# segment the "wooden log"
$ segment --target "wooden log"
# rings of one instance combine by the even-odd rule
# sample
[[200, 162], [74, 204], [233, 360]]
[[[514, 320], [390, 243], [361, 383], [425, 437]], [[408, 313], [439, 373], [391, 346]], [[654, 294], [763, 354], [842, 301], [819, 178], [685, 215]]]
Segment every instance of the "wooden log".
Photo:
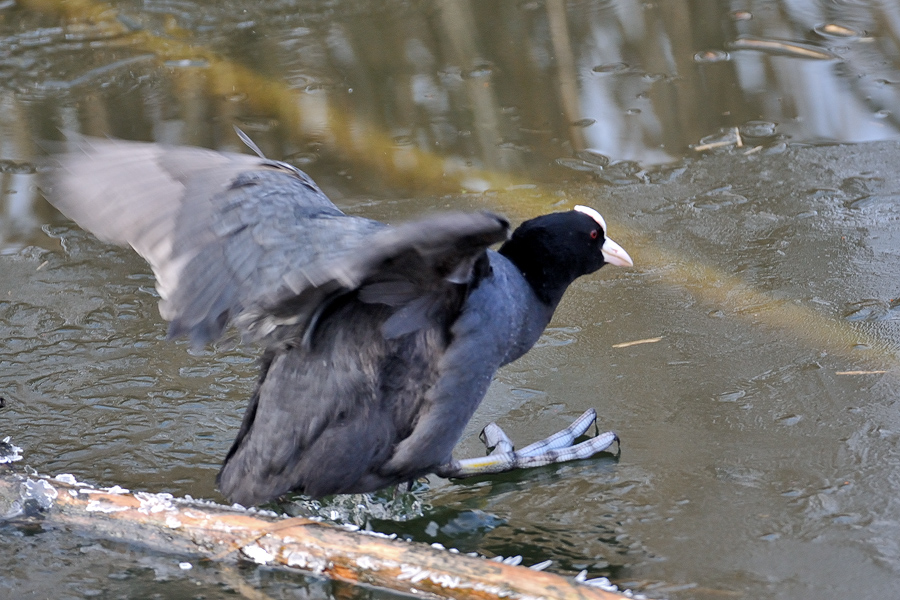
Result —
[[285, 518], [189, 499], [176, 498], [169, 494], [133, 493], [118, 488], [94, 489], [69, 478], [27, 477], [14, 474], [9, 468], [0, 466], [0, 513], [22, 505], [28, 496], [31, 510], [41, 509], [44, 518], [100, 538], [129, 541], [155, 550], [213, 560], [249, 559], [258, 563], [294, 568], [355, 585], [368, 585], [406, 593], [427, 594], [437, 598], [482, 599], [536, 599], [623, 600], [626, 596], [583, 584], [558, 575], [447, 551], [439, 548], [303, 518]]

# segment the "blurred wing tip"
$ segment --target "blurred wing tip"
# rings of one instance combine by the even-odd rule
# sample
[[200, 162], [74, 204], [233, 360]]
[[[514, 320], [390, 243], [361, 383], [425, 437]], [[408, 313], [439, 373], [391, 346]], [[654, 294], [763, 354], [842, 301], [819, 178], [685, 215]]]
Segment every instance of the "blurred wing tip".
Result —
[[484, 214], [492, 218], [497, 222], [500, 227], [505, 228], [510, 228], [510, 222], [505, 216], [495, 213], [488, 211], [483, 211], [483, 215]]
[[261, 150], [251, 138], [242, 130], [236, 125], [233, 126], [235, 132], [243, 143], [256, 154], [259, 158], [266, 159], [266, 157]]

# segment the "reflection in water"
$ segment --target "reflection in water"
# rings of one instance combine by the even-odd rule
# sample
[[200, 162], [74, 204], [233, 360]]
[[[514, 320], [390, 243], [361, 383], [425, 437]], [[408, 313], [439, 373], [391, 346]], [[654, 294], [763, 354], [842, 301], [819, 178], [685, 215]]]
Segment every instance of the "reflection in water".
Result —
[[[149, 271], [138, 259], [67, 226], [39, 228], [54, 219], [33, 185], [40, 140], [58, 138], [58, 129], [244, 151], [230, 129], [238, 123], [274, 158], [285, 157], [313, 175], [345, 207], [387, 221], [431, 209], [498, 207], [517, 218], [581, 196], [606, 204], [642, 250], [641, 269], [581, 283], [538, 348], [501, 374], [476, 422], [501, 419], [514, 439], [536, 439], [591, 405], [623, 436], [623, 458], [462, 483], [437, 483], [404, 497], [399, 519], [390, 499], [349, 500], [304, 509], [421, 540], [494, 555], [523, 555], [526, 564], [553, 559], [553, 569], [603, 575], [658, 598], [890, 596], [900, 568], [896, 397], [898, 190], [888, 144], [863, 150], [794, 151], [789, 143], [897, 139], [899, 7], [889, 4], [751, 1], [747, 3], [547, 2], [170, 2], [125, 0], [114, 5], [22, 0], [0, 5], [0, 395], [9, 400], [0, 415], [31, 464], [50, 473], [69, 470], [101, 483], [214, 497], [213, 476], [240, 419], [255, 373], [252, 349], [188, 351], [184, 345], [166, 345]], [[110, 563], [108, 579], [78, 576], [112, 555], [105, 544], [85, 546], [7, 527], [0, 535], [26, 557], [11, 567], [13, 585], [27, 581], [28, 561], [59, 545], [45, 572], [64, 575], [78, 593], [152, 588], [190, 598], [195, 585], [162, 559]], [[262, 570], [228, 575], [209, 568], [194, 571], [209, 596], [257, 584], [277, 595], [301, 584]], [[310, 579], [304, 593], [353, 597], [349, 591]], [[465, 435], [461, 455], [481, 453], [475, 428]], [[657, 339], [658, 343], [609, 348], [617, 342]]]
[[[880, 26], [897, 7], [831, 7], [827, 14], [812, 4], [795, 3], [784, 13], [772, 2], [757, 2], [738, 15], [721, 8], [627, 0], [597, 4], [570, 4], [555, 0], [542, 3], [433, 2], [414, 8], [400, 1], [381, 9], [357, 7], [337, 13], [314, 5], [261, 3], [249, 8], [228, 3], [185, 5], [176, 13], [166, 4], [121, 4], [101, 18], [67, 21], [59, 16], [79, 9], [63, 3], [24, 1], [20, 9], [9, 9], [0, 30], [6, 50], [0, 69], [5, 74], [0, 159], [26, 161], [35, 157], [34, 137], [56, 137], [55, 126], [87, 133], [239, 149], [229, 127], [239, 122], [271, 156], [292, 158], [313, 172], [344, 173], [339, 185], [372, 191], [399, 186], [455, 191], [460, 184], [477, 190], [503, 183], [485, 173], [505, 172], [548, 181], [568, 174], [554, 162], [588, 148], [618, 161], [633, 160], [645, 165], [674, 161], [706, 135], [756, 119], [778, 124], [778, 136], [795, 141], [860, 141], [896, 137], [897, 74], [891, 66], [898, 32]], [[11, 196], [24, 193], [3, 173], [9, 214], [31, 231], [37, 221], [24, 215]]]

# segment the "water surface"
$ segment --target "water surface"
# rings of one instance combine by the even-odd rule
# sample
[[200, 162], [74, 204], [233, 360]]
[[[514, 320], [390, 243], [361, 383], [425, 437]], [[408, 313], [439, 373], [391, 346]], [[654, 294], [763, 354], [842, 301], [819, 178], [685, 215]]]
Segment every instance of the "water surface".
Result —
[[[220, 500], [213, 477], [236, 432], [256, 375], [256, 350], [226, 343], [198, 351], [166, 340], [150, 269], [131, 252], [102, 244], [56, 214], [41, 199], [33, 177], [43, 140], [59, 138], [59, 128], [90, 134], [241, 150], [231, 126], [240, 125], [271, 157], [288, 160], [310, 172], [345, 211], [394, 222], [442, 209], [491, 209], [517, 220], [586, 202], [604, 213], [612, 236], [635, 258], [635, 269], [606, 269], [574, 284], [538, 347], [500, 373], [456, 451], [460, 457], [480, 454], [479, 427], [496, 419], [520, 445], [556, 431], [590, 406], [622, 437], [622, 455], [464, 482], [429, 481], [400, 509], [377, 497], [289, 507], [486, 555], [522, 555], [526, 565], [550, 558], [557, 573], [602, 576], [654, 598], [791, 598], [891, 597], [900, 575], [898, 480], [898, 247], [897, 8], [876, 3], [780, 2], [717, 3], [547, 2], [129, 2], [72, 6], [50, 2], [0, 3], [0, 397], [0, 436], [11, 435], [32, 468], [96, 483]], [[0, 588], [15, 596], [46, 593], [48, 579], [58, 597], [215, 597], [259, 588], [274, 597], [338, 597], [381, 594], [255, 567], [178, 569], [181, 559], [18, 521], [0, 526], [0, 535], [17, 557], [0, 578]]]

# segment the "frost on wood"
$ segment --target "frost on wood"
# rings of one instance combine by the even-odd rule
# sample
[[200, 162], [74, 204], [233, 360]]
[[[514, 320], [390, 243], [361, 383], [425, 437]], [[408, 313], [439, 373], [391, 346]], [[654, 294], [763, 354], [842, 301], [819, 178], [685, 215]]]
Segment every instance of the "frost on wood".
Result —
[[626, 596], [610, 591], [613, 586], [605, 579], [588, 580], [585, 573], [574, 579], [519, 566], [521, 556], [487, 560], [425, 544], [411, 542], [310, 519], [273, 516], [271, 512], [232, 508], [190, 498], [175, 498], [171, 494], [131, 493], [120, 487], [96, 488], [79, 482], [69, 474], [53, 478], [23, 477], [0, 471], [0, 500], [9, 499], [8, 506], [28, 517], [29, 510], [41, 512], [41, 517], [98, 538], [131, 539], [133, 543], [159, 551], [222, 560], [250, 560], [258, 564], [291, 567], [352, 584], [361, 584], [408, 593], [419, 593], [441, 598], [508, 598], [521, 600], [544, 597], [586, 600], [620, 600]]

